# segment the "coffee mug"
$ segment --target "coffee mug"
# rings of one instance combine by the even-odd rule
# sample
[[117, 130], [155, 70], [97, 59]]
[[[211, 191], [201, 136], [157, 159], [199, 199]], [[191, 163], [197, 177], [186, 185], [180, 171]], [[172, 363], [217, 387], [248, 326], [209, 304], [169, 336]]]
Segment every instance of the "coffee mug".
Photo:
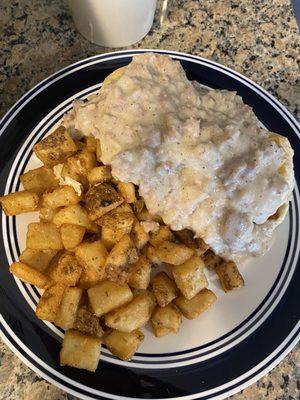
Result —
[[149, 31], [153, 22], [156, 5], [156, 0], [69, 0], [69, 4], [74, 21], [77, 28], [82, 35], [92, 42], [105, 47], [119, 47], [128, 46], [137, 42], [143, 38]]

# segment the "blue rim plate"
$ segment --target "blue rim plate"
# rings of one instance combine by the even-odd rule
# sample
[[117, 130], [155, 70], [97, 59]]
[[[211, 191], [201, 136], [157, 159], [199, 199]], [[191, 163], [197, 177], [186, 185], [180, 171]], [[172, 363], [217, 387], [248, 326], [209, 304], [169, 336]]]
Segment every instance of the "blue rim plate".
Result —
[[[26, 226], [33, 216], [8, 217], [1, 215], [1, 231], [0, 252], [1, 258], [0, 281], [0, 325], [2, 338], [24, 363], [45, 379], [72, 394], [84, 399], [141, 399], [145, 398], [166, 399], [221, 399], [239, 391], [257, 380], [277, 364], [296, 344], [300, 335], [300, 311], [298, 301], [298, 290], [300, 283], [299, 254], [299, 192], [296, 184], [289, 213], [283, 224], [277, 230], [275, 242], [267, 255], [251, 262], [241, 269], [247, 283], [244, 289], [224, 296], [212, 275], [211, 284], [219, 298], [216, 307], [194, 321], [185, 321], [179, 335], [170, 335], [165, 339], [156, 339], [147, 331], [145, 342], [131, 362], [122, 362], [111, 355], [104, 346], [101, 355], [101, 361], [96, 373], [59, 366], [59, 351], [63, 333], [52, 324], [36, 319], [34, 312], [40, 293], [35, 287], [22, 283], [8, 272], [9, 264], [17, 259], [24, 246]], [[36, 166], [36, 160], [32, 154], [32, 146], [58, 124], [63, 114], [71, 108], [73, 98], [84, 98], [99, 89], [104, 78], [117, 68], [129, 63], [132, 56], [149, 50], [133, 50], [104, 54], [86, 59], [61, 70], [43, 81], [21, 98], [0, 122], [0, 143], [1, 193], [8, 193], [20, 189], [19, 176], [25, 171]], [[206, 59], [178, 52], [151, 50], [167, 54], [180, 61], [189, 78], [212, 88], [234, 90], [252, 107], [261, 124], [270, 130], [287, 136], [297, 155], [300, 147], [300, 130], [295, 119], [277, 100], [256, 84], [234, 71]], [[299, 183], [299, 159], [295, 157], [296, 179]]]

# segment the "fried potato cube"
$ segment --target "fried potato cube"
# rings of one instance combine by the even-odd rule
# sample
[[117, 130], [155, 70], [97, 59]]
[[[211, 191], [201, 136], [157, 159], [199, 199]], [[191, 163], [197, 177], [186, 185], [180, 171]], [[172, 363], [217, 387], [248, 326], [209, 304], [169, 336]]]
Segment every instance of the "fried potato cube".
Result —
[[60, 283], [66, 286], [75, 286], [79, 280], [82, 272], [82, 268], [79, 264], [74, 254], [65, 252], [59, 258], [55, 264], [49, 267], [48, 274], [55, 282]]
[[60, 232], [62, 241], [65, 249], [70, 250], [72, 250], [79, 245], [82, 241], [86, 230], [85, 227], [79, 225], [71, 224], [64, 224], [60, 226]]
[[91, 170], [97, 166], [96, 158], [95, 154], [90, 152], [86, 149], [84, 149], [77, 154], [67, 159], [66, 163], [67, 167], [68, 174], [74, 179], [78, 181], [84, 185], [88, 185], [88, 174]]
[[108, 182], [112, 180], [111, 170], [110, 166], [102, 165], [104, 166], [99, 166], [94, 168], [89, 171], [87, 176], [90, 184], [94, 184]]
[[143, 199], [137, 199], [132, 205], [134, 213], [136, 213], [137, 217], [138, 216], [140, 212], [141, 213], [145, 206], [145, 203]]
[[119, 242], [115, 244], [108, 256], [105, 263], [105, 270], [108, 278], [112, 281], [121, 285], [128, 281], [131, 268], [131, 264], [135, 263], [138, 259], [137, 251], [129, 235], [124, 235]]
[[150, 236], [150, 242], [152, 246], [156, 247], [161, 243], [164, 241], [174, 241], [175, 238], [169, 227], [165, 226], [160, 226], [158, 230], [156, 232], [152, 232]]
[[60, 306], [63, 296], [65, 290], [65, 286], [59, 283], [56, 284], [47, 288], [39, 300], [36, 310], [36, 316], [40, 319], [49, 321], [54, 322]]
[[94, 372], [97, 368], [100, 359], [101, 343], [99, 338], [86, 335], [81, 333], [74, 330], [70, 330], [65, 333], [60, 354], [60, 365], [63, 366], [67, 365], [72, 367], [79, 368]]
[[50, 263], [53, 258], [57, 253], [57, 250], [45, 249], [47, 250], [37, 250], [26, 248], [21, 254], [19, 258], [20, 262], [24, 263], [33, 268], [41, 272], [45, 272]]
[[39, 210], [39, 217], [41, 222], [52, 222], [55, 215], [59, 210], [60, 209], [55, 209], [47, 207], [41, 207]]
[[138, 260], [131, 268], [131, 269], [128, 282], [131, 287], [135, 289], [139, 289], [146, 290], [148, 287], [150, 282], [151, 272], [151, 263], [147, 258], [145, 255], [140, 255], [139, 259]]
[[156, 248], [155, 248], [149, 244], [147, 244], [145, 248], [143, 250], [144, 253], [150, 261], [154, 266], [158, 266], [162, 264], [162, 262], [158, 256], [157, 255]]
[[177, 295], [177, 289], [175, 284], [165, 272], [159, 272], [152, 280], [152, 289], [158, 303], [160, 307], [164, 307], [172, 301]]
[[63, 248], [63, 246], [58, 228], [51, 222], [41, 222], [37, 223], [29, 223], [28, 228], [26, 242], [26, 247], [32, 249], [41, 250], [50, 249], [55, 250], [59, 250]]
[[44, 207], [48, 207], [54, 209], [60, 207], [65, 207], [71, 205], [73, 205], [79, 203], [80, 199], [80, 198], [72, 186], [63, 186], [56, 189], [50, 193], [47, 193], [43, 194], [43, 199], [42, 204]]
[[88, 297], [92, 308], [96, 316], [100, 317], [105, 314], [112, 310], [125, 304], [132, 300], [133, 296], [132, 292], [127, 284], [122, 285], [118, 285], [113, 282], [107, 280], [101, 282], [95, 286], [88, 289]]
[[101, 225], [101, 238], [105, 246], [110, 251], [114, 245], [121, 240], [122, 236], [130, 233], [134, 222], [134, 216], [132, 212], [124, 212], [117, 210], [122, 206], [120, 206], [106, 214], [97, 220], [97, 224]]
[[39, 198], [38, 194], [32, 192], [26, 191], [21, 191], [19, 192], [11, 193], [7, 195], [0, 197], [0, 202], [2, 206], [4, 213], [8, 216], [13, 216], [38, 210], [39, 202]]
[[73, 328], [76, 317], [77, 312], [82, 295], [82, 289], [77, 287], [68, 287], [65, 291], [62, 298], [59, 309], [54, 321], [55, 324], [65, 330], [69, 330], [69, 329]]
[[224, 260], [213, 252], [212, 250], [207, 250], [202, 256], [202, 258], [204, 262], [205, 267], [210, 270], [215, 270], [216, 267], [221, 264]]
[[205, 243], [203, 239], [199, 238], [196, 238], [197, 246], [197, 254], [199, 255], [203, 255], [209, 248], [209, 246]]
[[81, 332], [92, 336], [99, 337], [99, 338], [103, 336], [103, 331], [100, 325], [99, 318], [92, 313], [87, 307], [85, 304], [78, 309], [76, 317], [74, 323], [74, 329], [75, 329]]
[[105, 315], [105, 324], [109, 327], [117, 330], [123, 332], [131, 332], [144, 326], [148, 321], [155, 306], [155, 300], [153, 294], [150, 292], [145, 291], [144, 293], [139, 294], [135, 296], [131, 302], [120, 307], [112, 311]]
[[10, 267], [9, 271], [21, 280], [27, 283], [32, 284], [40, 288], [44, 288], [48, 286], [51, 282], [51, 280], [45, 275], [39, 271], [38, 271], [34, 268], [27, 265], [21, 262], [14, 262]]
[[216, 266], [215, 270], [218, 276], [223, 290], [226, 292], [236, 289], [237, 289], [244, 286], [244, 280], [237, 267], [235, 263], [232, 261], [226, 262], [226, 261], [221, 264]]
[[217, 298], [215, 294], [210, 290], [205, 288], [190, 300], [187, 299], [182, 295], [178, 297], [174, 300], [175, 305], [179, 308], [183, 315], [188, 319], [193, 319], [197, 317], [206, 310], [214, 304]]
[[177, 286], [180, 290], [183, 295], [188, 299], [192, 298], [200, 291], [208, 286], [208, 282], [204, 272], [204, 264], [201, 258], [195, 255], [185, 262], [185, 263], [171, 267], [172, 273]]
[[70, 224], [79, 225], [85, 227], [89, 232], [97, 233], [99, 229], [97, 225], [89, 220], [88, 214], [86, 210], [79, 204], [75, 204], [64, 208], [58, 211], [55, 215], [53, 219], [53, 223], [59, 227], [64, 224]]
[[64, 126], [61, 126], [55, 130], [55, 131], [38, 143], [34, 145], [33, 150], [37, 157], [42, 161], [45, 166], [52, 167], [57, 164], [62, 163], [69, 157], [74, 154], [78, 150], [76, 145], [69, 133]]
[[149, 235], [144, 229], [138, 220], [135, 220], [132, 228], [131, 235], [134, 243], [137, 249], [140, 250], [146, 245], [149, 240]]
[[198, 247], [197, 239], [194, 238], [194, 234], [191, 230], [187, 229], [185, 229], [178, 231], [174, 231], [175, 236], [179, 239], [180, 243], [181, 242], [188, 247], [189, 247], [193, 249], [199, 248]]
[[135, 187], [133, 183], [129, 182], [128, 183], [124, 182], [118, 182], [118, 189], [122, 196], [126, 202], [127, 203], [133, 203], [137, 200], [136, 198], [135, 191]]
[[84, 289], [87, 289], [94, 286], [98, 283], [99, 283], [99, 279], [95, 279], [90, 275], [86, 273], [84, 269], [83, 270], [78, 283], [78, 286]]
[[85, 203], [86, 201], [86, 206], [88, 211], [89, 217], [92, 221], [94, 221], [99, 218], [106, 213], [117, 207], [118, 205], [122, 204], [124, 200], [122, 198], [114, 188], [110, 185], [106, 183], [92, 185], [86, 194]]
[[160, 243], [158, 247], [156, 249], [156, 253], [159, 259], [163, 262], [165, 262], [169, 264], [178, 265], [183, 263], [193, 256], [194, 252], [193, 249], [190, 248], [182, 244], [179, 244], [168, 241], [163, 241], [165, 242]]
[[105, 247], [99, 239], [98, 241], [81, 243], [75, 250], [75, 254], [78, 261], [83, 268], [85, 273], [90, 281], [98, 282], [106, 278], [105, 262], [107, 258], [107, 251]]
[[157, 306], [154, 311], [151, 317], [151, 322], [154, 334], [157, 337], [161, 337], [173, 332], [174, 333], [178, 333], [182, 320], [181, 314], [179, 310], [172, 304], [165, 305], [167, 306], [161, 307]]
[[92, 135], [88, 136], [86, 136], [85, 139], [86, 144], [86, 148], [89, 152], [96, 153], [97, 147], [98, 139], [97, 139]]
[[41, 194], [47, 191], [51, 191], [59, 186], [59, 183], [55, 176], [55, 175], [51, 169], [44, 166], [30, 170], [20, 176], [20, 180], [25, 190], [39, 194]]
[[144, 334], [139, 330], [135, 330], [131, 332], [122, 332], [114, 330], [108, 334], [105, 339], [105, 343], [108, 348], [112, 354], [124, 361], [127, 361], [131, 359], [144, 339]]

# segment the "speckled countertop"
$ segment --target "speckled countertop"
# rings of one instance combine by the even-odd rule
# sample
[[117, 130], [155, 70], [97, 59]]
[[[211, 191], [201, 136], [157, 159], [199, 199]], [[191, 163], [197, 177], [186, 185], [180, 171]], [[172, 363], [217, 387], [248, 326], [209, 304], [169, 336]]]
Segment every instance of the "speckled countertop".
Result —
[[[245, 74], [279, 98], [298, 119], [300, 119], [300, 93], [299, 70], [300, 40], [295, 19], [288, 0], [170, 0], [169, 12], [163, 26], [159, 26], [157, 14], [152, 30], [142, 41], [132, 47], [169, 49], [187, 52], [212, 59]], [[57, 70], [83, 58], [112, 50], [107, 48], [102, 48], [88, 42], [76, 30], [64, 0], [1, 0], [0, 5], [0, 117], [15, 103], [15, 101], [38, 82]], [[0, 342], [0, 399], [15, 400], [55, 400], [76, 399], [43, 380], [18, 360], [4, 344]], [[237, 400], [259, 400], [266, 399], [289, 400], [300, 399], [300, 347], [291, 352], [272, 372], [255, 384], [231, 398]]]

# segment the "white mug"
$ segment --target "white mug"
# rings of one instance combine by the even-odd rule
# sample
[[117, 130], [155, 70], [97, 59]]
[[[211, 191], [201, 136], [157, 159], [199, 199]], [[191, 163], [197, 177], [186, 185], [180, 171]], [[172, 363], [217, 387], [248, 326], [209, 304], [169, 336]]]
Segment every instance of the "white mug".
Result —
[[92, 42], [102, 46], [111, 47], [119, 47], [128, 46], [142, 39], [149, 31], [153, 22], [156, 5], [156, 0], [69, 0], [69, 4], [76, 27], [82, 35]]

